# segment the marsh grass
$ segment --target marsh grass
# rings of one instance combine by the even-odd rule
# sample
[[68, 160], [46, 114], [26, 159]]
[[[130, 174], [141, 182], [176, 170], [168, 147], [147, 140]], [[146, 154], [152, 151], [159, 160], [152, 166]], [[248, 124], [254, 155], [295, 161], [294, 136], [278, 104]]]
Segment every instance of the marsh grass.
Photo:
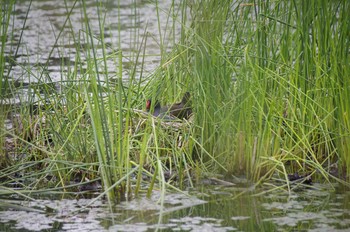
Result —
[[[287, 175], [296, 172], [319, 177], [323, 181], [341, 180], [349, 177], [349, 87], [349, 51], [347, 2], [306, 1], [257, 1], [253, 2], [203, 1], [183, 1], [176, 10], [174, 1], [170, 10], [161, 9], [155, 4], [157, 12], [167, 12], [168, 28], [163, 32], [159, 26], [159, 45], [161, 60], [159, 67], [148, 77], [143, 76], [144, 61], [148, 39], [156, 39], [135, 28], [131, 43], [135, 52], [127, 55], [121, 48], [120, 39], [117, 44], [105, 44], [104, 35], [108, 32], [102, 3], [97, 6], [100, 30], [98, 36], [92, 32], [84, 1], [82, 1], [83, 29], [79, 34], [72, 31], [77, 56], [74, 65], [68, 67], [60, 82], [55, 84], [48, 75], [37, 75], [37, 82], [30, 85], [34, 98], [16, 112], [19, 119], [13, 131], [1, 130], [1, 139], [12, 135], [17, 151], [26, 153], [21, 159], [9, 161], [14, 167], [2, 169], [0, 180], [12, 176], [3, 183], [21, 182], [27, 178], [36, 178], [34, 184], [21, 183], [25, 194], [43, 188], [57, 190], [69, 191], [73, 187], [92, 181], [101, 181], [109, 202], [124, 200], [145, 190], [149, 195], [156, 186], [165, 195], [165, 189], [191, 185], [205, 173], [224, 173], [229, 179], [234, 175], [243, 175], [259, 183], [272, 177], [285, 181], [284, 187], [291, 191]], [[188, 121], [176, 122], [166, 122], [143, 112], [145, 99], [158, 99], [163, 104], [178, 102], [186, 91], [191, 92], [194, 115]], [[36, 171], [33, 175], [19, 178], [14, 176], [19, 168], [24, 174]], [[122, 63], [126, 58], [129, 64], [128, 79], [124, 80], [125, 67]], [[70, 15], [76, 3], [71, 8], [67, 6], [67, 19], [65, 24], [70, 25]], [[117, 70], [113, 74], [107, 64], [111, 59]], [[134, 42], [140, 34], [145, 35], [138, 46]], [[182, 26], [178, 37], [175, 41], [176, 25]], [[4, 64], [4, 53], [2, 48], [0, 61]], [[173, 42], [171, 52], [166, 45]], [[138, 78], [136, 70], [140, 68], [142, 72]], [[77, 177], [81, 179], [77, 182], [71, 182]], [[36, 105], [35, 115], [31, 108]], [[337, 174], [330, 172], [335, 167]], [[2, 34], [2, 46], [5, 38]]]
[[[2, 7], [2, 12], [0, 15], [0, 21], [2, 22], [0, 28], [0, 42], [1, 46], [0, 51], [0, 121], [1, 125], [5, 124], [6, 115], [8, 111], [7, 107], [3, 106], [4, 104], [3, 98], [4, 98], [6, 94], [5, 87], [7, 83], [7, 79], [5, 75], [5, 64], [6, 60], [5, 51], [5, 45], [7, 40], [8, 34], [8, 29], [10, 22], [10, 20], [11, 10], [14, 4], [14, 2], [10, 2], [7, 4], [3, 4]], [[0, 167], [6, 166], [7, 165], [5, 154], [4, 152], [0, 152]], [[5, 138], [4, 133], [2, 130], [0, 133], [0, 145], [1, 147], [5, 147]]]
[[[309, 3], [296, 1], [284, 2], [269, 2], [259, 1], [249, 4], [241, 3], [233, 4], [228, 1], [201, 1], [188, 3], [191, 10], [191, 26], [185, 27], [183, 36], [164, 72], [168, 74], [164, 79], [179, 76], [172, 86], [179, 88], [178, 82], [193, 92], [193, 104], [195, 115], [194, 132], [191, 136], [194, 148], [193, 157], [202, 169], [237, 175], [243, 174], [253, 179], [269, 178], [277, 172], [281, 174], [280, 178], [286, 179], [288, 173], [309, 173], [313, 176], [329, 181], [335, 177], [330, 169], [335, 169], [339, 178], [345, 178], [348, 165], [346, 138], [348, 131], [346, 107], [342, 99], [347, 99], [347, 85], [348, 59], [349, 42], [346, 38], [348, 16], [343, 12], [349, 5], [343, 2], [331, 3], [323, 1], [313, 1]], [[332, 9], [333, 15], [324, 9]]]
[[[242, 4], [232, 5], [228, 2], [202, 1], [195, 14], [192, 41], [194, 45], [192, 82], [198, 93], [196, 113], [196, 121], [199, 129], [197, 134], [201, 139], [201, 157], [207, 158], [214, 168], [226, 173], [243, 173], [255, 179], [271, 176], [276, 169], [285, 174], [287, 172], [318, 173], [328, 180], [329, 167], [337, 162], [346, 170], [347, 155], [339, 150], [345, 151], [345, 146], [338, 147], [334, 144], [348, 144], [344, 140], [349, 127], [344, 123], [348, 114], [342, 109], [343, 103], [340, 99], [347, 99], [345, 95], [339, 98], [339, 88], [347, 92], [345, 77], [348, 69], [346, 62], [349, 58], [343, 51], [349, 49], [349, 43], [345, 38], [348, 17], [343, 13], [348, 4], [319, 1], [305, 2], [293, 1], [289, 3], [281, 2], [268, 2], [258, 1], [254, 4]], [[333, 9], [334, 14], [330, 14], [323, 9]], [[203, 149], [214, 157], [203, 155]], [[221, 9], [233, 9], [227, 11]]]

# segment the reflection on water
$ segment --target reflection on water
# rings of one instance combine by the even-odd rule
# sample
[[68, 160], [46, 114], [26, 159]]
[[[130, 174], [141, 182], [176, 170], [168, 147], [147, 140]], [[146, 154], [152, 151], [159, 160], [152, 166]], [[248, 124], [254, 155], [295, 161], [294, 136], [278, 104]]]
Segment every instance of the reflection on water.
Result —
[[207, 186], [185, 193], [167, 193], [162, 208], [160, 192], [154, 191], [151, 198], [142, 197], [114, 206], [114, 213], [109, 213], [109, 208], [104, 200], [93, 201], [90, 199], [38, 200], [34, 202], [2, 200], [3, 204], [0, 213], [0, 231], [19, 229], [26, 231], [42, 231], [46, 230], [73, 231], [151, 231], [158, 229], [165, 231], [289, 231], [350, 231], [350, 192], [340, 190], [333, 192], [328, 185], [315, 184], [312, 189], [302, 188], [290, 194], [276, 191], [268, 194], [253, 196], [258, 191], [241, 194], [242, 188], [230, 187]]

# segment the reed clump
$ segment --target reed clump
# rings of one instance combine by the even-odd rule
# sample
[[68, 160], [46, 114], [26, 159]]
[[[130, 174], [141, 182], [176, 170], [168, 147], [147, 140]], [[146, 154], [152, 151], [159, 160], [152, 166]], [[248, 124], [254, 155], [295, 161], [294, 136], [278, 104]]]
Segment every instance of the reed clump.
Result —
[[[288, 172], [320, 174], [326, 179], [339, 177], [349, 178], [347, 142], [349, 125], [346, 123], [348, 110], [343, 100], [347, 98], [348, 86], [346, 78], [349, 68], [349, 54], [344, 52], [349, 50], [349, 42], [346, 35], [349, 17], [345, 12], [350, 3], [340, 2], [334, 3], [322, 1], [305, 2], [301, 1], [292, 1], [287, 3], [282, 1], [273, 2], [259, 1], [249, 4], [234, 3], [226, 1], [201, 1], [198, 5], [194, 3], [191, 7], [193, 15], [189, 31], [182, 47], [188, 48], [187, 54], [188, 66], [176, 68], [188, 71], [190, 89], [195, 91], [195, 135], [201, 143], [196, 149], [202, 163], [218, 171], [235, 174], [244, 174], [256, 180], [270, 177], [277, 171], [284, 175]], [[338, 165], [338, 174], [334, 175], [330, 169]], [[332, 15], [325, 9], [332, 9]], [[178, 65], [185, 63], [179, 60]]]
[[[91, 24], [84, 4], [81, 11], [84, 16], [82, 35], [75, 42], [76, 56], [74, 65], [70, 66], [60, 82], [56, 83], [45, 75], [37, 75], [37, 84], [32, 84], [33, 96], [27, 104], [38, 106], [27, 120], [28, 109], [23, 106], [18, 109], [6, 109], [6, 114], [18, 114], [19, 121], [14, 123], [15, 129], [1, 129], [0, 143], [10, 137], [22, 147], [31, 147], [20, 161], [10, 158], [11, 168], [6, 164], [0, 179], [5, 179], [6, 175], [14, 175], [16, 168], [29, 172], [41, 168], [34, 176], [38, 181], [33, 184], [21, 184], [31, 190], [42, 188], [51, 175], [55, 176], [55, 191], [68, 191], [77, 184], [92, 181], [100, 182], [110, 202], [125, 199], [144, 190], [150, 193], [156, 182], [164, 194], [166, 187], [183, 186], [184, 182], [191, 186], [194, 174], [223, 172], [229, 179], [233, 175], [244, 175], [257, 182], [276, 176], [287, 181], [287, 174], [296, 172], [319, 176], [328, 181], [332, 178], [339, 181], [349, 178], [349, 103], [349, 60], [348, 15], [349, 3], [345, 1], [332, 2], [320, 0], [306, 1], [256, 1], [252, 3], [236, 3], [229, 1], [203, 1], [183, 1], [176, 12], [172, 7], [167, 14], [175, 23], [166, 29], [174, 33], [176, 22], [181, 26], [178, 41], [174, 39], [171, 52], [164, 44], [165, 38], [160, 37], [159, 47], [161, 58], [159, 67], [147, 77], [137, 75], [136, 70], [143, 69], [147, 38], [142, 38], [141, 44], [133, 49], [136, 53], [125, 55], [120, 41], [115, 45], [106, 44], [104, 37], [106, 27], [101, 8], [97, 9], [100, 22], [99, 40], [90, 29]], [[191, 92], [192, 117], [178, 122], [167, 122], [145, 112], [145, 101], [150, 99], [169, 104], [180, 101], [185, 92]], [[128, 80], [124, 79], [125, 68], [123, 61], [129, 59]], [[110, 59], [117, 69], [116, 73], [111, 73], [107, 63]], [[67, 25], [73, 9], [67, 9]], [[70, 183], [78, 175], [79, 183]], [[3, 184], [8, 184], [13, 181], [6, 179]], [[6, 119], [0, 116], [1, 124]], [[155, 2], [158, 15], [159, 7]], [[5, 110], [1, 103], [0, 110]], [[2, 80], [6, 79], [2, 72]]]

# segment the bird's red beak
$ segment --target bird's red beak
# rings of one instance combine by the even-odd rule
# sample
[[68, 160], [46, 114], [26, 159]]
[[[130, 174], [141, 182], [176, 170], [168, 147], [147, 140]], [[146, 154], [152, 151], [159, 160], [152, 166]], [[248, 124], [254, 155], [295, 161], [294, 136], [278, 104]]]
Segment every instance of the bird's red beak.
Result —
[[146, 103], [146, 109], [149, 110], [150, 110], [151, 105], [151, 101], [149, 100], [147, 100]]

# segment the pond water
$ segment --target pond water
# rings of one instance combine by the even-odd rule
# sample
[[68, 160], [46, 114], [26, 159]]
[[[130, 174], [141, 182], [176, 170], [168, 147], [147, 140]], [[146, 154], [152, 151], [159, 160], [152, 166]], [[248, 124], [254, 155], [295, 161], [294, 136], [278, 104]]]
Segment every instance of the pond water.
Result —
[[335, 189], [330, 185], [316, 183], [311, 186], [300, 187], [296, 190], [289, 193], [285, 191], [275, 191], [268, 193], [258, 194], [263, 189], [250, 191], [250, 187], [236, 186], [232, 187], [216, 186], [203, 186], [180, 193], [166, 193], [162, 207], [160, 191], [154, 191], [150, 199], [144, 196], [116, 205], [110, 210], [105, 199], [85, 198], [81, 196], [58, 198], [50, 196], [33, 201], [28, 201], [9, 199], [2, 199], [0, 215], [0, 231], [156, 231], [257, 231], [350, 231], [350, 192], [339, 189]]
[[[5, 53], [5, 60], [8, 61], [5, 66], [5, 75], [11, 81], [22, 87], [15, 98], [6, 99], [5, 103], [24, 101], [28, 91], [27, 87], [29, 83], [48, 82], [63, 85], [67, 77], [68, 69], [78, 63], [78, 72], [83, 72], [86, 67], [87, 42], [85, 18], [83, 14], [83, 6], [81, 1], [67, 1], [67, 5], [63, 2], [58, 2], [54, 0], [46, 0], [44, 1], [22, 1], [16, 4], [13, 13], [6, 42]], [[99, 71], [101, 79], [106, 78], [104, 65], [108, 71], [108, 78], [113, 79], [117, 78], [118, 60], [116, 55], [120, 45], [123, 56], [122, 64], [123, 68], [122, 79], [127, 80], [130, 76], [130, 72], [136, 71], [136, 77], [141, 78], [146, 76], [159, 66], [161, 49], [159, 44], [162, 44], [162, 48], [170, 49], [172, 44], [178, 35], [175, 31], [179, 29], [173, 21], [177, 20], [174, 14], [177, 14], [178, 4], [170, 0], [160, 1], [157, 6], [154, 1], [142, 0], [132, 0], [120, 1], [120, 6], [117, 1], [105, 1], [101, 6], [92, 0], [86, 0], [86, 7], [90, 28], [93, 35]], [[100, 27], [102, 30], [107, 57], [106, 64], [100, 58], [104, 56], [102, 49]], [[144, 64], [141, 71], [141, 65], [134, 70], [135, 56], [144, 54], [141, 59]], [[159, 11], [160, 22], [158, 26], [157, 8]], [[141, 63], [140, 59], [136, 62]], [[174, 13], [171, 9], [175, 9]]]

